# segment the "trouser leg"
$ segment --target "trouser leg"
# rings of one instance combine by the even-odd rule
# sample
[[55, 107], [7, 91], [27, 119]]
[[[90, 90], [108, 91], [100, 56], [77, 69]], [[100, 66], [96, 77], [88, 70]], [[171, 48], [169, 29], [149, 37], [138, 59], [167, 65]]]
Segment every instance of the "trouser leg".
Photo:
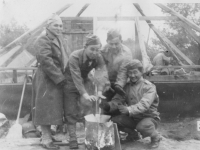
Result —
[[138, 123], [136, 127], [137, 131], [139, 131], [143, 137], [143, 138], [146, 137], [151, 137], [151, 139], [156, 139], [160, 136], [159, 135], [156, 129], [157, 129], [158, 125], [158, 123], [155, 119], [151, 118], [147, 118], [143, 119]]
[[77, 139], [76, 134], [76, 124], [78, 120], [79, 116], [79, 111], [78, 102], [80, 98], [80, 94], [78, 92], [74, 91], [70, 91], [70, 89], [65, 89], [64, 94], [64, 113], [67, 124], [67, 130], [69, 134], [69, 145], [71, 149], [77, 149], [78, 147]]
[[48, 144], [48, 143], [52, 142], [51, 132], [50, 125], [41, 125], [42, 136], [41, 140], [42, 139], [41, 143], [44, 144]]
[[124, 132], [128, 133], [129, 137], [133, 137], [131, 138], [136, 139], [138, 138], [138, 133], [135, 131], [137, 123], [138, 123], [138, 121], [133, 119], [133, 118], [130, 117], [125, 115], [120, 115], [113, 117], [111, 120], [115, 123], [117, 124], [119, 130]]

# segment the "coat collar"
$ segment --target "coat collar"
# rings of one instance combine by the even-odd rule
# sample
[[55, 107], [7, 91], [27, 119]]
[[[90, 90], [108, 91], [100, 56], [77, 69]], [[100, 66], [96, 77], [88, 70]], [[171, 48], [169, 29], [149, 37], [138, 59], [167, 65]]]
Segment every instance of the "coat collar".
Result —
[[59, 37], [55, 35], [48, 29], [46, 29], [46, 34], [49, 39], [53, 41], [51, 42], [53, 43], [60, 48], [60, 45], [58, 39]]

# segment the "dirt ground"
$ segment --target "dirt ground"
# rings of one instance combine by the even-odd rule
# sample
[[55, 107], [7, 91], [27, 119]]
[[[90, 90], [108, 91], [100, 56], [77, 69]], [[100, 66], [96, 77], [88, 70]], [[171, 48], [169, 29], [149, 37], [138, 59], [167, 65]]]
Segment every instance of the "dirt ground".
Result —
[[[158, 149], [156, 150], [200, 150], [200, 131], [197, 131], [197, 121], [200, 121], [200, 118], [183, 118], [185, 119], [180, 119], [166, 120], [161, 122], [158, 130], [162, 136], [162, 140]], [[41, 147], [39, 140], [39, 138], [24, 139], [6, 140], [6, 138], [1, 138], [0, 141], [0, 150], [43, 150], [45, 149]], [[146, 138], [140, 140], [136, 142], [132, 142], [128, 143], [122, 145], [122, 150], [148, 150], [149, 148], [150, 138]], [[78, 135], [80, 143], [79, 148], [80, 149], [85, 149], [83, 144], [84, 142], [84, 129], [82, 124], [80, 124], [76, 127], [78, 127]], [[60, 143], [60, 150], [67, 150], [69, 149], [67, 141], [63, 143]]]

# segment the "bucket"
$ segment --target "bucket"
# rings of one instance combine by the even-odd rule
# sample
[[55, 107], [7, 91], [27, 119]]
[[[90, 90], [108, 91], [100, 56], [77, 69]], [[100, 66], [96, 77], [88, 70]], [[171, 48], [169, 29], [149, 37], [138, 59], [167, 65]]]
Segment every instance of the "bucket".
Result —
[[110, 120], [110, 116], [106, 115], [102, 115], [96, 114], [95, 116], [91, 114], [92, 115], [89, 115], [85, 116], [86, 123], [85, 126], [85, 131], [86, 135], [85, 140], [85, 149], [88, 150], [115, 150], [115, 138], [113, 122], [109, 121]]

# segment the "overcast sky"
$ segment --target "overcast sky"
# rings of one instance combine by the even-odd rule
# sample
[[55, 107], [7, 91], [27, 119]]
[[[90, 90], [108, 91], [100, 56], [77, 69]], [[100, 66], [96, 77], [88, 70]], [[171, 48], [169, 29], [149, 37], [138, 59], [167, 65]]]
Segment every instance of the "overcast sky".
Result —
[[[146, 0], [115, 0], [74, 0], [0, 0], [0, 23], [9, 23], [13, 18], [20, 24], [26, 24], [30, 29], [34, 27], [48, 17], [53, 13], [57, 11], [68, 3], [75, 3], [67, 10], [60, 16], [70, 16], [72, 17], [76, 15], [81, 8], [85, 2], [91, 2], [90, 6], [84, 12], [81, 16], [89, 17], [98, 16], [113, 16], [117, 14], [119, 16], [136, 16], [140, 15], [136, 10], [132, 4], [132, 2], [138, 2], [141, 7], [146, 15], [151, 16], [163, 16], [161, 9], [153, 4], [153, 2], [164, 2], [166, 3], [175, 1], [163, 0], [156, 0], [152, 1]], [[108, 29], [113, 27], [120, 28], [124, 39], [130, 38], [134, 38], [134, 26], [133, 22], [112, 22], [108, 23], [98, 22], [98, 29], [97, 33], [100, 37], [102, 36], [104, 44], [105, 38], [105, 34]], [[141, 21], [142, 35], [146, 41], [148, 34], [148, 27], [144, 21]], [[156, 26], [158, 28], [162, 26], [162, 21], [157, 22], [153, 22]], [[191, 1], [176, 1], [177, 2], [193, 2]]]

